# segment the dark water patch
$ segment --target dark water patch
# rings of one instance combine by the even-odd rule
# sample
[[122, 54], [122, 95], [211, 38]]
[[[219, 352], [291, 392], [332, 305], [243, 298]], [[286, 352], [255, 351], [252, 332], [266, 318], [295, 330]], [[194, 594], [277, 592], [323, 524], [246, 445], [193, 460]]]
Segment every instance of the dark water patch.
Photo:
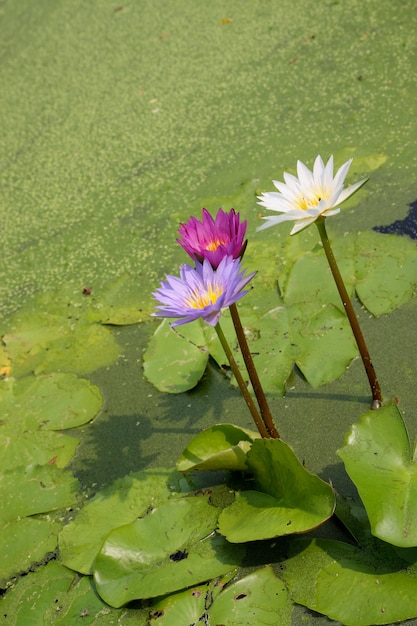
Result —
[[398, 220], [389, 225], [383, 226], [375, 226], [372, 230], [386, 234], [390, 234], [407, 235], [413, 239], [417, 239], [417, 200], [416, 200], [410, 204], [410, 209], [406, 217], [402, 220]]

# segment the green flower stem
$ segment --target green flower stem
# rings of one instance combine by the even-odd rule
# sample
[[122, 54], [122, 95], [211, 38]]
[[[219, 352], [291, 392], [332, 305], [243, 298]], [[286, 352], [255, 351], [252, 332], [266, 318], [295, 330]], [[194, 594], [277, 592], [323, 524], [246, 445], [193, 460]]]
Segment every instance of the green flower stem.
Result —
[[270, 437], [276, 439], [281, 438], [275, 424], [269, 406], [255, 367], [241, 322], [238, 310], [235, 303], [229, 307], [239, 344], [246, 367], [260, 410], [263, 421], [268, 431]]
[[323, 217], [315, 221], [319, 232], [326, 256], [350, 324], [365, 368], [371, 389], [373, 401], [372, 402], [372, 409], [378, 409], [382, 404], [382, 395], [380, 387], [360, 326], [345, 286], [333, 253], [327, 233], [325, 225], [325, 218]]
[[217, 334], [239, 386], [241, 392], [251, 413], [257, 428], [263, 438], [269, 438], [270, 436], [263, 422], [256, 406], [251, 396], [239, 369], [226, 338], [221, 328], [219, 322], [215, 327]]

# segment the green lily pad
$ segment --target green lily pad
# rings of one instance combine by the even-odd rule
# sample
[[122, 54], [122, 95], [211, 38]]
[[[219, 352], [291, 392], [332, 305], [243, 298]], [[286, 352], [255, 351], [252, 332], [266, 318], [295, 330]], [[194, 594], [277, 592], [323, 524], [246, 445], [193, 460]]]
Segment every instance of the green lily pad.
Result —
[[159, 390], [170, 393], [180, 393], [195, 387], [204, 373], [208, 360], [209, 355], [205, 345], [204, 335], [199, 321], [184, 325], [177, 331], [171, 328], [168, 320], [164, 320], [158, 327], [150, 341], [143, 357], [145, 377]]
[[207, 596], [212, 593], [209, 584], [204, 585], [195, 586], [185, 590], [172, 594], [153, 604], [149, 614], [148, 626], [173, 626], [176, 624], [196, 624], [205, 612], [205, 605], [207, 601]]
[[293, 604], [290, 598], [285, 584], [275, 576], [270, 565], [261, 569], [257, 570], [232, 584], [227, 584], [236, 572], [210, 582], [204, 585], [199, 585], [171, 595], [153, 604], [149, 616], [149, 624], [153, 626], [176, 626], [180, 624], [196, 624], [200, 622], [210, 624], [220, 624], [224, 626], [233, 626], [253, 624], [274, 626], [278, 623], [283, 626], [290, 626]]
[[[342, 238], [331, 238], [332, 247], [348, 293], [352, 296], [356, 292], [363, 305], [374, 315], [379, 315], [393, 311], [412, 297], [417, 283], [417, 250], [414, 242], [397, 235], [384, 235], [371, 231], [367, 231], [347, 235]], [[314, 229], [307, 229], [311, 231], [297, 238], [291, 237], [284, 243], [277, 271], [281, 292], [286, 304], [309, 302], [332, 304], [342, 309], [342, 305], [322, 247]]]
[[412, 455], [410, 441], [401, 415], [396, 404], [393, 403], [376, 411], [370, 411], [362, 416], [360, 422], [353, 425], [344, 445], [338, 452], [344, 463], [347, 472], [357, 488], [370, 520], [372, 533], [381, 539], [400, 547], [410, 547], [417, 546], [417, 521], [415, 513], [417, 509], [417, 456], [416, 447]]
[[[85, 625], [110, 626], [114, 626], [121, 617], [123, 611], [111, 608], [105, 603], [101, 599], [97, 594], [93, 584], [92, 578], [84, 576], [79, 579], [77, 583], [65, 590], [58, 590], [55, 595], [54, 603], [49, 605], [46, 609], [44, 615], [44, 623], [56, 626], [81, 626]], [[136, 614], [136, 624], [145, 626], [145, 619], [141, 622]]]
[[50, 431], [76, 427], [93, 419], [101, 407], [102, 399], [99, 389], [88, 382], [71, 374], [53, 374], [35, 377], [30, 376], [17, 380], [10, 378], [0, 382], [0, 409], [2, 417], [0, 423], [0, 445], [3, 453], [0, 459], [0, 468], [4, 471], [20, 465], [36, 464], [41, 465], [49, 463], [63, 468], [73, 456], [79, 441], [73, 437]]
[[291, 617], [293, 606], [285, 583], [275, 576], [271, 566], [267, 566], [254, 572], [249, 575], [226, 587], [214, 601], [208, 612], [210, 623], [226, 626], [234, 626], [252, 624], [259, 626], [277, 626], [290, 626], [292, 622]]
[[[1, 611], [8, 626], [67, 626], [100, 625], [107, 626], [114, 626], [122, 615], [123, 611], [110, 608], [97, 596], [90, 577], [83, 577], [78, 580], [75, 574], [56, 561], [51, 562], [22, 578], [12, 587], [0, 601]], [[139, 626], [145, 626], [145, 619], [139, 622], [138, 611], [132, 611], [135, 617], [135, 623]]]
[[318, 311], [316, 306], [305, 303], [301, 305], [292, 305], [291, 310], [293, 321], [291, 327], [291, 335], [292, 341], [299, 349], [299, 353], [295, 360], [296, 364], [312, 387], [316, 388], [338, 378], [343, 375], [351, 361], [358, 355], [358, 349], [349, 323], [346, 315], [333, 305], [325, 305]]
[[2, 338], [12, 365], [11, 374], [15, 377], [21, 377], [32, 373], [39, 374], [57, 371], [70, 372], [82, 375], [111, 364], [119, 357], [120, 349], [113, 334], [107, 327], [89, 321], [87, 314], [82, 308], [60, 300], [54, 301], [50, 293], [36, 298], [10, 320], [5, 334]]
[[[341, 309], [342, 305], [338, 291], [325, 256], [321, 246], [317, 246], [312, 250], [304, 253], [302, 257], [298, 258], [291, 268], [287, 277], [287, 282], [283, 294], [284, 301], [288, 305], [307, 302], [312, 302], [324, 304], [333, 304]], [[354, 293], [354, 254], [352, 249], [346, 249], [347, 240], [342, 240], [344, 244], [343, 256], [334, 251], [346, 287], [351, 297]]]
[[193, 438], [184, 450], [177, 463], [177, 470], [181, 472], [192, 469], [207, 470], [219, 469], [234, 470], [247, 470], [246, 456], [254, 440], [260, 437], [258, 433], [229, 424], [219, 424], [208, 428]]
[[4, 453], [0, 459], [0, 470], [5, 471], [24, 465], [36, 464], [37, 465], [55, 465], [61, 468], [66, 466], [72, 460], [80, 440], [75, 437], [59, 433], [48, 431], [32, 431], [22, 432], [23, 422], [16, 422], [16, 424], [8, 423], [7, 426], [0, 426], [0, 446]]
[[281, 440], [259, 439], [254, 441], [248, 455], [249, 470], [255, 475], [257, 490], [241, 491], [237, 493], [235, 501], [223, 510], [219, 517], [219, 530], [230, 542], [243, 542], [264, 539], [309, 531], [325, 522], [333, 513], [335, 506], [335, 497], [331, 486], [306, 470], [298, 460], [290, 447]]
[[146, 513], [149, 507], [155, 507], [170, 497], [172, 490], [168, 484], [172, 471], [153, 469], [132, 474], [116, 480], [113, 484], [95, 495], [79, 512], [73, 521], [64, 527], [59, 537], [60, 557], [63, 564], [72, 569], [85, 574], [93, 573], [93, 563], [106, 537], [112, 529], [128, 524]]
[[356, 245], [355, 266], [356, 283], [355, 288], [358, 296], [362, 303], [373, 315], [377, 316], [391, 312], [410, 299], [414, 294], [417, 284], [417, 249], [414, 241], [395, 235], [383, 235], [372, 232], [359, 233]]
[[181, 624], [196, 624], [202, 621], [207, 614], [207, 610], [224, 586], [228, 582], [236, 575], [236, 569], [223, 576], [212, 580], [204, 584], [191, 587], [183, 591], [178, 592], [157, 600], [152, 603], [152, 607], [149, 613], [149, 626], [173, 626]]
[[119, 607], [134, 599], [154, 597], [191, 586], [225, 573], [238, 565], [243, 555], [243, 548], [229, 545], [224, 539], [214, 533], [217, 521], [218, 509], [210, 505], [205, 497], [189, 497], [162, 505], [154, 510], [145, 517], [125, 526], [113, 530], [108, 536], [95, 562], [94, 576], [98, 592], [104, 600], [112, 606]]
[[22, 626], [27, 625], [40, 626], [45, 624], [43, 617], [48, 608], [56, 606], [55, 600], [57, 592], [66, 592], [71, 586], [75, 578], [75, 574], [55, 561], [51, 561], [43, 567], [19, 579], [18, 583], [6, 593], [4, 597], [0, 599], [1, 614], [8, 626]]
[[10, 578], [18, 573], [28, 570], [32, 563], [39, 562], [44, 558], [45, 554], [54, 552], [57, 546], [58, 540], [58, 534], [61, 528], [61, 524], [56, 524], [44, 520], [32, 518], [22, 518], [8, 523], [0, 528], [2, 552], [2, 557], [0, 563], [0, 585], [4, 584]]
[[151, 313], [154, 309], [154, 303], [149, 296], [145, 301], [141, 282], [140, 273], [134, 275], [124, 274], [109, 283], [105, 282], [101, 285], [95, 285], [88, 300], [89, 307], [88, 316], [89, 320], [104, 324], [121, 325], [127, 325], [134, 324], [148, 320]]
[[289, 587], [291, 595], [294, 601], [322, 614], [347, 626], [365, 626], [394, 623], [417, 616], [417, 577], [409, 574], [405, 571], [398, 571], [395, 566], [390, 568], [389, 561], [384, 565], [374, 561], [371, 554], [352, 545], [332, 540], [296, 539], [289, 548], [290, 554], [282, 574]]
[[[278, 306], [281, 302], [275, 294], [275, 308], [269, 310], [261, 309], [255, 312], [245, 305], [239, 308], [241, 320], [244, 331], [255, 366], [261, 378], [262, 387], [266, 393], [283, 395], [285, 393], [286, 383], [292, 372], [295, 360], [300, 350], [291, 339], [288, 315], [288, 309], [283, 306]], [[232, 320], [226, 310], [221, 320], [221, 327], [227, 338], [232, 349], [234, 357], [243, 376], [248, 382], [248, 388], [252, 388], [246, 371], [246, 367], [240, 350]], [[227, 364], [227, 360], [216, 334], [211, 327], [207, 326], [205, 333], [209, 352], [219, 365]], [[231, 383], [237, 387], [235, 376], [231, 376]]]
[[0, 480], [0, 522], [5, 523], [21, 517], [43, 513], [72, 505], [75, 501], [79, 481], [68, 472], [63, 471], [51, 465], [43, 466], [28, 465], [16, 468], [1, 475]]

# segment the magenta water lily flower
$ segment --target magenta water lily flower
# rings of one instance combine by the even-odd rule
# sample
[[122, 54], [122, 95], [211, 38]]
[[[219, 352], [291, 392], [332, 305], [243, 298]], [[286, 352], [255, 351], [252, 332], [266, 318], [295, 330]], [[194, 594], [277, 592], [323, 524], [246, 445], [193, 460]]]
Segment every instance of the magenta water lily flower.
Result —
[[267, 222], [256, 230], [262, 230], [285, 221], [297, 221], [291, 231], [291, 235], [300, 231], [315, 221], [321, 216], [325, 217], [339, 213], [340, 209], [336, 208], [362, 186], [368, 179], [364, 179], [344, 189], [344, 181], [348, 172], [352, 159], [343, 164], [333, 178], [333, 156], [330, 157], [326, 165], [324, 165], [322, 158], [317, 155], [312, 172], [301, 161], [297, 161], [297, 170], [298, 178], [286, 172], [284, 174], [285, 183], [273, 181], [274, 186], [278, 189], [278, 192], [267, 192], [259, 196], [259, 204], [269, 210], [282, 214], [278, 216], [267, 216], [262, 218]]
[[247, 220], [241, 223], [239, 213], [235, 213], [233, 208], [228, 214], [219, 208], [215, 220], [206, 209], [202, 209], [202, 222], [195, 217], [191, 217], [185, 224], [181, 224], [179, 231], [180, 238], [178, 242], [193, 260], [201, 262], [206, 258], [215, 269], [225, 256], [231, 256], [235, 259], [242, 257], [247, 243], [244, 239], [247, 225]]
[[154, 315], [158, 317], [180, 318], [170, 325], [175, 326], [184, 324], [200, 318], [212, 326], [216, 326], [220, 318], [222, 309], [231, 305], [244, 296], [248, 292], [244, 288], [256, 273], [245, 275], [245, 270], [242, 270], [239, 259], [235, 260], [231, 255], [222, 259], [215, 270], [208, 259], [204, 259], [203, 263], [196, 261], [196, 268], [186, 264], [180, 267], [180, 277], [167, 275], [166, 281], [161, 282], [161, 287], [152, 294], [156, 300], [160, 302]]

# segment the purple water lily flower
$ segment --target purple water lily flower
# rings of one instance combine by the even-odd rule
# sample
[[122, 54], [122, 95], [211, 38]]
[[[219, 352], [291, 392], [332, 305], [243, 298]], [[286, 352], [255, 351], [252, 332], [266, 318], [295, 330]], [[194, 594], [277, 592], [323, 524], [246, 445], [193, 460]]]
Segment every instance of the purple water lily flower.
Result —
[[186, 264], [180, 267], [180, 278], [168, 275], [165, 281], [161, 282], [161, 287], [152, 294], [160, 304], [155, 308], [159, 309], [153, 315], [157, 317], [180, 318], [170, 325], [175, 326], [184, 324], [200, 318], [212, 326], [216, 326], [220, 318], [222, 309], [231, 305], [244, 296], [247, 292], [244, 288], [253, 277], [255, 272], [245, 276], [245, 270], [242, 270], [239, 259], [234, 260], [232, 256], [225, 256], [215, 270], [208, 259], [204, 259], [203, 263], [196, 261], [196, 268]]
[[201, 262], [206, 258], [215, 269], [225, 256], [231, 256], [235, 259], [241, 258], [248, 242], [244, 240], [247, 224], [247, 220], [241, 223], [239, 213], [235, 213], [233, 208], [228, 214], [219, 208], [215, 220], [206, 209], [202, 209], [202, 222], [195, 217], [191, 217], [185, 224], [181, 224], [179, 231], [181, 238], [176, 240], [193, 260]]

